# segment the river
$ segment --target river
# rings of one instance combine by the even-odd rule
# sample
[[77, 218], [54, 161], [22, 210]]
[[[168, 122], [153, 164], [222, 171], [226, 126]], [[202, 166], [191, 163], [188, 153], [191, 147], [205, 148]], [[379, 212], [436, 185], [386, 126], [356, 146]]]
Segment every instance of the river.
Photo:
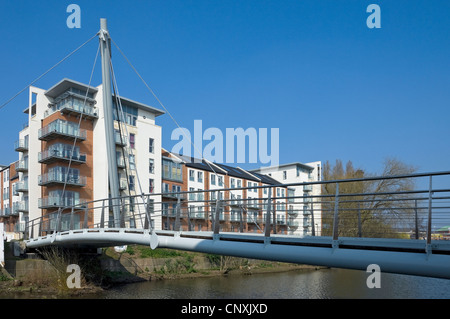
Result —
[[322, 269], [320, 270], [296, 271], [247, 275], [235, 275], [204, 278], [153, 281], [129, 284], [113, 288], [101, 294], [96, 298], [112, 299], [231, 299], [343, 299], [450, 299], [450, 280], [382, 273], [380, 279], [381, 288], [368, 288], [366, 281], [370, 274], [363, 271], [336, 269]]

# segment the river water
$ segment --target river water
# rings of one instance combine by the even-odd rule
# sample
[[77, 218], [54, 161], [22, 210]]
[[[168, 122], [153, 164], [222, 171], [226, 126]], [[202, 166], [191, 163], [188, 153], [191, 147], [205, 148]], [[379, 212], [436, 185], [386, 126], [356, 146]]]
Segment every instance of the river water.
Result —
[[366, 281], [370, 274], [363, 271], [336, 269], [320, 269], [322, 270], [295, 271], [247, 275], [235, 275], [204, 278], [153, 281], [129, 284], [114, 288], [107, 291], [98, 297], [108, 299], [211, 299], [337, 299], [343, 298], [355, 299], [450, 299], [450, 280], [403, 275], [381, 273], [380, 282], [381, 288], [368, 288]]

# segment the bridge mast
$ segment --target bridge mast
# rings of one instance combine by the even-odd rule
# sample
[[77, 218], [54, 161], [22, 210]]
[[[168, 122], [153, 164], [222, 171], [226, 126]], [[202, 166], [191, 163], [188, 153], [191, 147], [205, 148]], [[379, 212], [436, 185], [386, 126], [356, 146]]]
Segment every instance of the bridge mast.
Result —
[[115, 137], [113, 113], [113, 105], [111, 83], [110, 62], [111, 56], [110, 39], [107, 26], [107, 20], [101, 17], [100, 22], [100, 30], [99, 35], [101, 55], [102, 69], [103, 106], [105, 126], [105, 131], [107, 154], [109, 185], [110, 195], [112, 199], [114, 222], [114, 227], [120, 227], [120, 202], [119, 198], [120, 194], [119, 187], [119, 181], [117, 167]]

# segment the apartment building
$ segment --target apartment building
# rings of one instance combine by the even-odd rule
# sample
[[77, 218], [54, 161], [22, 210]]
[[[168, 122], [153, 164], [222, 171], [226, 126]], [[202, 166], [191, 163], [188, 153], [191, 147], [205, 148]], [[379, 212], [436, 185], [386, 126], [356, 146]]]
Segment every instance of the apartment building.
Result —
[[4, 229], [8, 240], [13, 239], [19, 239], [19, 232], [23, 230], [24, 225], [19, 223], [18, 219], [20, 212], [25, 211], [27, 208], [20, 205], [18, 189], [22, 187], [18, 182], [18, 174], [15, 169], [17, 162], [6, 166], [0, 166], [0, 187], [2, 191], [2, 199], [0, 202], [0, 223], [4, 223]]
[[[106, 157], [105, 125], [103, 109], [102, 85], [94, 88], [70, 79], [63, 79], [47, 90], [30, 86], [29, 95], [29, 105], [24, 111], [28, 118], [25, 127], [20, 133], [15, 149], [19, 154], [19, 159], [15, 166], [18, 182], [16, 189], [18, 196], [19, 218], [20, 224], [42, 216], [55, 214], [61, 208], [72, 205], [79, 205], [80, 209], [75, 213], [74, 228], [81, 227], [83, 223], [94, 224], [100, 222], [100, 210], [96, 210], [86, 220], [84, 207], [92, 207], [93, 204], [84, 204], [109, 197], [108, 177], [108, 162]], [[165, 113], [159, 109], [122, 97], [113, 96], [114, 106], [114, 119], [117, 162], [117, 171], [119, 175], [121, 195], [132, 195], [151, 192], [159, 193], [161, 185], [161, 127], [156, 124], [156, 117]], [[136, 225], [136, 221], [130, 213], [123, 218], [126, 225]], [[56, 225], [46, 224], [43, 229], [53, 230]], [[62, 220], [62, 227], [68, 227], [69, 220]], [[154, 225], [161, 225], [161, 221], [153, 220]], [[113, 220], [111, 211], [108, 220]], [[129, 211], [133, 210], [132, 206], [127, 206]]]
[[[136, 196], [120, 208], [125, 213], [122, 222], [124, 227], [142, 227], [142, 219], [135, 216], [146, 199], [136, 195], [156, 194], [151, 197], [153, 225], [156, 229], [212, 230], [212, 219], [219, 199], [223, 205], [219, 219], [221, 231], [261, 232], [266, 221], [266, 214], [269, 201], [269, 185], [271, 193], [271, 212], [275, 212], [275, 232], [285, 234], [310, 235], [314, 224], [320, 230], [320, 205], [311, 203], [306, 197], [312, 194], [320, 194], [320, 186], [293, 187], [277, 186], [281, 184], [320, 180], [320, 162], [304, 164], [296, 163], [248, 171], [241, 168], [200, 160], [169, 152], [161, 147], [162, 131], [155, 119], [165, 113], [161, 110], [123, 97], [113, 96], [117, 170], [121, 196]], [[72, 220], [67, 216], [61, 223], [61, 228], [90, 226], [100, 222], [102, 209], [93, 209], [93, 214], [86, 214], [86, 209], [94, 206], [93, 201], [109, 198], [108, 168], [102, 86], [93, 87], [70, 79], [64, 78], [49, 89], [30, 87], [28, 107], [24, 111], [26, 122], [15, 144], [15, 149], [18, 153], [18, 161], [7, 166], [0, 166], [2, 197], [0, 208], [0, 222], [5, 223], [6, 231], [16, 235], [23, 230], [26, 223], [42, 216], [54, 217], [58, 210], [77, 204]], [[57, 225], [47, 222], [40, 226], [42, 230], [53, 231]], [[112, 225], [113, 215], [111, 210], [105, 220]], [[300, 202], [295, 196], [305, 197]], [[98, 202], [95, 206], [100, 206], [105, 202]], [[177, 220], [177, 208], [180, 212]]]
[[[288, 218], [289, 234], [304, 236], [311, 235], [320, 235], [322, 225], [321, 218], [321, 209], [320, 198], [314, 196], [321, 195], [321, 184], [313, 185], [296, 185], [288, 187]], [[252, 173], [258, 173], [267, 175], [283, 184], [289, 184], [313, 182], [321, 181], [321, 161], [304, 164], [297, 162], [262, 168], [251, 170]]]
[[[177, 229], [201, 231], [212, 230], [213, 225], [211, 215], [215, 216], [217, 201], [221, 201], [223, 206], [219, 216], [220, 230], [235, 232], [239, 231], [250, 232], [262, 232], [266, 221], [266, 214], [269, 201], [269, 188], [262, 186], [272, 186], [281, 184], [266, 174], [251, 173], [241, 168], [210, 162], [204, 159], [201, 160], [162, 150], [163, 170], [162, 176], [163, 204], [163, 229]], [[288, 232], [287, 187], [270, 187], [272, 211], [275, 211], [276, 221], [276, 232], [284, 234]], [[173, 193], [179, 191], [188, 193], [178, 196]], [[177, 208], [179, 211], [177, 220]]]

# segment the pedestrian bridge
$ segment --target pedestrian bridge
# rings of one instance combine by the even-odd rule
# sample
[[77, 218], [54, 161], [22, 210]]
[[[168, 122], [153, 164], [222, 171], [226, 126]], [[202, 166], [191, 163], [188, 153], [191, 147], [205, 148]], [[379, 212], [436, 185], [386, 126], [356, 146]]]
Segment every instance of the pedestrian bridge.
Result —
[[[154, 249], [165, 248], [258, 259], [350, 269], [367, 270], [369, 265], [376, 264], [384, 272], [450, 279], [450, 240], [438, 231], [441, 225], [450, 225], [450, 189], [439, 187], [441, 183], [445, 185], [450, 172], [434, 173], [296, 184], [264, 186], [269, 190], [267, 198], [252, 199], [251, 203], [242, 198], [237, 201], [231, 194], [239, 189], [222, 189], [224, 196], [217, 200], [207, 191], [140, 195], [131, 200], [121, 196], [121, 220], [108, 219], [113, 201], [109, 199], [73, 205], [58, 209], [58, 213], [41, 217], [28, 223], [25, 232], [25, 242], [28, 249], [55, 246], [70, 248], [119, 246], [133, 244], [148, 245]], [[301, 196], [287, 197], [271, 196], [276, 188], [311, 187], [327, 185], [333, 185], [333, 191], [314, 196], [302, 191]], [[381, 183], [420, 180], [421, 189], [377, 192]], [[194, 229], [201, 222], [205, 227], [200, 231]], [[249, 225], [256, 226], [248, 233]], [[355, 192], [348, 192], [350, 184]], [[155, 226], [159, 221], [162, 229]], [[296, 232], [300, 226], [301, 232]]]

